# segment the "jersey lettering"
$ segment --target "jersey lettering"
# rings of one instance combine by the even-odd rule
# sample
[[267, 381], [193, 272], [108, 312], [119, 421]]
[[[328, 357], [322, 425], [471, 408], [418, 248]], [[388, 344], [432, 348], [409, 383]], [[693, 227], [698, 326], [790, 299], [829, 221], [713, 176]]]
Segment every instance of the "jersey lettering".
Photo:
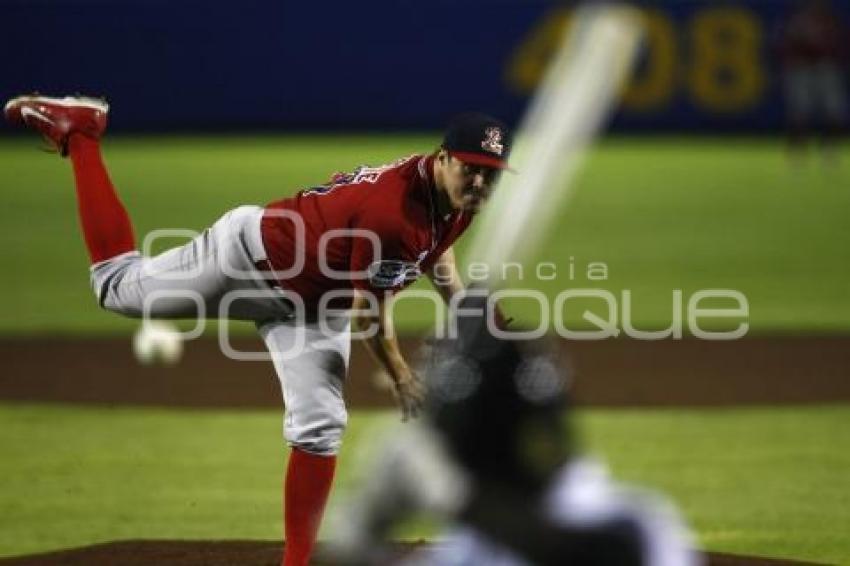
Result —
[[382, 174], [392, 169], [396, 168], [405, 162], [413, 158], [419, 156], [414, 155], [399, 159], [391, 163], [375, 167], [371, 167], [364, 165], [357, 167], [353, 172], [349, 173], [338, 172], [332, 176], [331, 180], [327, 183], [304, 190], [303, 195], [321, 195], [326, 194], [341, 186], [362, 183], [374, 184], [378, 182]]

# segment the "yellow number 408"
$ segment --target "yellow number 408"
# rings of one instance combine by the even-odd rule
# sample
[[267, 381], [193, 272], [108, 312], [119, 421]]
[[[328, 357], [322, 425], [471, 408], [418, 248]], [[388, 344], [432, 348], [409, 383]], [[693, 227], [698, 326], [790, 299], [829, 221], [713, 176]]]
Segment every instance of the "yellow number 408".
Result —
[[[662, 108], [682, 89], [689, 95], [695, 106], [714, 113], [732, 113], [744, 111], [759, 103], [764, 91], [765, 77], [760, 58], [762, 39], [762, 24], [750, 10], [738, 7], [703, 8], [696, 12], [680, 37], [670, 18], [659, 10], [644, 10], [646, 37], [646, 59], [630, 80], [623, 94], [623, 108], [636, 111], [650, 111]], [[507, 68], [507, 82], [516, 92], [527, 94], [532, 93], [540, 79], [547, 60], [557, 45], [562, 32], [570, 23], [570, 10], [560, 9], [547, 15], [517, 49]]]

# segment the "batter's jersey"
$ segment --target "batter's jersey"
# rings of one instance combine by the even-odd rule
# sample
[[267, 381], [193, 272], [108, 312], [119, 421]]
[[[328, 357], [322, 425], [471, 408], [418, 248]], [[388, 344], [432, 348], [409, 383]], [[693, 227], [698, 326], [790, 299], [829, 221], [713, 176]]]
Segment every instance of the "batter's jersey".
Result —
[[[459, 521], [475, 493], [475, 477], [453, 460], [441, 436], [424, 422], [416, 422], [377, 442], [382, 448], [354, 498], [338, 509], [330, 548], [340, 557], [362, 557], [365, 563], [385, 557], [381, 550], [385, 529], [416, 513], [424, 513], [440, 519]], [[702, 558], [694, 549], [694, 540], [687, 525], [673, 505], [660, 495], [616, 482], [611, 478], [604, 463], [590, 458], [575, 457], [554, 474], [540, 501], [538, 520], [544, 521], [547, 529], [562, 530], [564, 537], [586, 534], [605, 534], [609, 528], [627, 525], [639, 541], [640, 564], [648, 566], [703, 566]], [[441, 535], [439, 544], [425, 546], [398, 563], [407, 566], [530, 566], [535, 562], [519, 553], [515, 546], [486, 534], [473, 524], [457, 522]], [[583, 554], [581, 542], [605, 540], [579, 537], [564, 542], [576, 545], [562, 547], [572, 556]], [[514, 537], [530, 524], [502, 525]], [[491, 505], [505, 512], [504, 502], [493, 500]], [[598, 561], [575, 561], [576, 564], [605, 563], [600, 556]], [[514, 516], [517, 521], [527, 521], [527, 513]], [[499, 512], [498, 516], [510, 521], [512, 515]]]
[[[595, 461], [577, 459], [565, 466], [557, 476], [543, 503], [544, 512], [552, 528], [560, 527], [571, 533], [596, 533], [602, 541], [609, 525], [629, 523], [638, 539], [639, 554], [630, 562], [650, 566], [702, 566], [703, 560], [694, 547], [694, 541], [686, 525], [672, 505], [659, 495], [639, 489], [620, 485], [609, 479], [605, 466]], [[475, 566], [484, 564], [496, 566], [531, 566], [535, 562], [521, 555], [506, 543], [489, 537], [471, 525], [458, 524], [441, 535], [441, 543], [422, 550], [401, 563], [407, 566]], [[584, 554], [577, 538], [572, 549], [565, 539], [565, 548], [580, 556]], [[596, 560], [583, 560], [575, 563], [612, 564], [600, 555]], [[573, 564], [571, 560], [564, 559], [558, 563]]]
[[437, 260], [466, 229], [471, 221], [471, 213], [456, 210], [444, 216], [438, 214], [433, 174], [434, 156], [415, 155], [381, 167], [361, 167], [349, 174], [338, 174], [328, 184], [303, 190], [294, 196], [267, 205], [262, 224], [262, 237], [269, 261], [277, 273], [290, 271], [279, 281], [285, 288], [299, 294], [308, 308], [316, 306], [323, 295], [330, 291], [360, 289], [380, 294], [397, 292], [429, 270]]

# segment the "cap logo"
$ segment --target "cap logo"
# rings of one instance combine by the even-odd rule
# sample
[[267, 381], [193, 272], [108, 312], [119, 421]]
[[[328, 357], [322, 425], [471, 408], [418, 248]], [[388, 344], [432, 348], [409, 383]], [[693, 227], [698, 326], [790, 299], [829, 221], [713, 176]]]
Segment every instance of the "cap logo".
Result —
[[483, 141], [481, 143], [482, 148], [486, 151], [501, 156], [504, 149], [502, 142], [502, 130], [498, 127], [489, 127], [484, 132], [485, 136]]

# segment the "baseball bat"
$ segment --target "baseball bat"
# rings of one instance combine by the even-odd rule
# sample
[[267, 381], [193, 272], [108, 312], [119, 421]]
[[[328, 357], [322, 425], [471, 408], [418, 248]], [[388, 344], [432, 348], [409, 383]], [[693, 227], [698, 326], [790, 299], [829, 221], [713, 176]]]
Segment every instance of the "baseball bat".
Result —
[[506, 262], [521, 262], [530, 258], [545, 235], [557, 212], [562, 211], [574, 189], [573, 178], [588, 148], [602, 129], [614, 107], [621, 87], [636, 58], [642, 34], [641, 16], [637, 9], [623, 5], [584, 6], [577, 9], [545, 74], [544, 78], [517, 131], [510, 161], [515, 172], [502, 175], [487, 206], [478, 221], [480, 226], [466, 256], [467, 261], [484, 262], [487, 266], [488, 279], [482, 284], [492, 291], [505, 283], [498, 278]]

